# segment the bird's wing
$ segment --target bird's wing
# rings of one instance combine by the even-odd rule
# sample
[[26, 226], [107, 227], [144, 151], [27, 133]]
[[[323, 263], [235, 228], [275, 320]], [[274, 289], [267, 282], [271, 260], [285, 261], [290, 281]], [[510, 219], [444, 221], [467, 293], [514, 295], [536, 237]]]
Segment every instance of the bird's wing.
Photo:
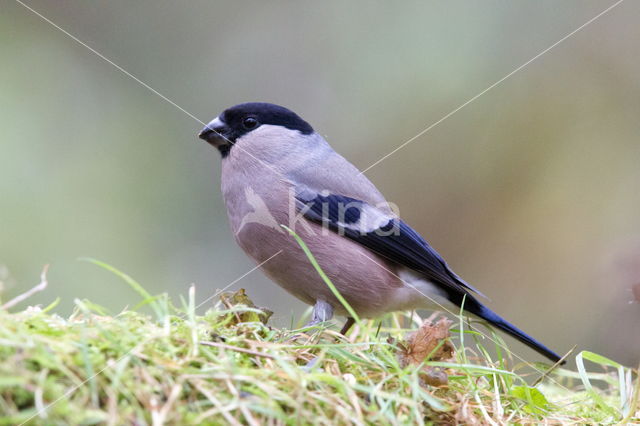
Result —
[[332, 230], [366, 247], [370, 250], [396, 263], [421, 273], [431, 281], [444, 287], [443, 289], [456, 293], [466, 293], [470, 290], [482, 296], [485, 296], [463, 280], [450, 269], [444, 260], [419, 234], [403, 221], [366, 202], [349, 197], [324, 191], [319, 193], [306, 187], [297, 187], [296, 192], [296, 201], [299, 212], [309, 219], [323, 224]]

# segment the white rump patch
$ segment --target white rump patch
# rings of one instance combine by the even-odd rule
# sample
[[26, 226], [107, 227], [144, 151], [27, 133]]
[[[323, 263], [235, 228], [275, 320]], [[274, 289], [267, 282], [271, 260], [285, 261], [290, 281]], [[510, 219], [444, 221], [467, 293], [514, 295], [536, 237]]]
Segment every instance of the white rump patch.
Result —
[[398, 277], [406, 284], [402, 287], [398, 288], [393, 296], [394, 301], [392, 303], [397, 310], [430, 309], [435, 309], [440, 310], [449, 309], [451, 305], [446, 296], [446, 292], [431, 282], [422, 275], [417, 272], [407, 268], [403, 268], [398, 271]]

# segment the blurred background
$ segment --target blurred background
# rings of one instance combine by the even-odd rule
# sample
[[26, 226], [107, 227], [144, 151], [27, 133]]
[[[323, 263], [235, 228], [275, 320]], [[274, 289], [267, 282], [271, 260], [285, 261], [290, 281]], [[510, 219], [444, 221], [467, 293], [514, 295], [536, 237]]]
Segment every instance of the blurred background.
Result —
[[[424, 235], [460, 275], [491, 297], [490, 307], [561, 353], [576, 344], [636, 367], [640, 357], [640, 303], [640, 252], [640, 2], [624, 2], [367, 172], [370, 179], [399, 207], [403, 218]], [[153, 293], [185, 295], [191, 283], [196, 283], [198, 300], [205, 299], [255, 266], [233, 242], [219, 190], [220, 154], [195, 137], [202, 125], [15, 1], [3, 0], [0, 7], [0, 275], [4, 301], [37, 284], [43, 264], [50, 264], [48, 289], [29, 300], [44, 305], [61, 296], [57, 312], [69, 314], [75, 298], [87, 298], [116, 312], [139, 302], [139, 297], [111, 273], [76, 259], [90, 255], [129, 273]], [[288, 106], [310, 122], [337, 150], [363, 169], [606, 9], [614, 1], [458, 2], [320, 2], [294, 2], [45, 1], [30, 0], [25, 3], [206, 123], [226, 107], [245, 101], [267, 101]], [[287, 327], [306, 308], [256, 271], [239, 281], [256, 303], [275, 310], [274, 324]], [[515, 351], [531, 357], [529, 350], [510, 340]]]

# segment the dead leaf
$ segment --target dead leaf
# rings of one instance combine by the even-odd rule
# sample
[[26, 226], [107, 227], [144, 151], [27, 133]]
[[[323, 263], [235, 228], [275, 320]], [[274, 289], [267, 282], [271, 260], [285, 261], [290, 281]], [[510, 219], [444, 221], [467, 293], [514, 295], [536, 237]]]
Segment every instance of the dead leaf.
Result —
[[433, 386], [444, 386], [448, 384], [448, 377], [447, 373], [444, 368], [438, 367], [424, 367], [420, 375], [421, 380], [428, 385]]
[[[399, 361], [403, 368], [409, 365], [420, 365], [424, 360], [439, 361], [449, 361], [453, 359], [455, 350], [453, 345], [448, 338], [450, 337], [449, 328], [452, 323], [449, 319], [442, 317], [436, 322], [425, 320], [418, 330], [407, 335], [406, 341], [399, 345], [402, 348], [398, 354]], [[425, 383], [434, 386], [441, 386], [446, 385], [448, 381], [448, 377], [445, 369], [436, 367], [423, 366], [420, 376]]]
[[425, 321], [418, 330], [408, 335], [406, 341], [403, 345], [405, 349], [401, 354], [401, 362], [403, 366], [411, 364], [421, 364], [428, 356], [431, 361], [445, 361], [453, 359], [454, 348], [452, 344], [449, 340], [450, 335], [449, 328], [452, 323], [449, 319], [442, 317], [437, 322]]

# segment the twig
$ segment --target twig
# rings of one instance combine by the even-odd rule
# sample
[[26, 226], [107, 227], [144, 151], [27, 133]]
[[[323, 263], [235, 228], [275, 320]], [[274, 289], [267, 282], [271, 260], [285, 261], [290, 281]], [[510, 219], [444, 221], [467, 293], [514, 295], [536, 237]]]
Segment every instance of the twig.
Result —
[[45, 290], [48, 284], [46, 276], [49, 266], [50, 265], [45, 265], [41, 274], [40, 279], [40, 283], [24, 293], [19, 295], [2, 305], [2, 309], [8, 310], [16, 305], [32, 296], [34, 294], [41, 291]]
[[248, 354], [252, 355], [271, 359], [275, 359], [275, 357], [269, 354], [263, 353], [242, 348], [215, 342], [201, 341], [199, 343], [202, 345], [216, 347], [231, 350]]
[[152, 412], [152, 424], [155, 426], [160, 426], [164, 425], [170, 410], [173, 404], [180, 394], [182, 387], [180, 384], [175, 384], [172, 388], [166, 402], [160, 410]]
[[566, 354], [553, 365], [542, 374], [532, 385], [534, 387], [538, 385], [544, 378], [548, 377], [550, 373], [556, 369], [565, 362], [565, 361], [575, 350], [577, 346], [578, 345], [574, 345]]
[[240, 426], [241, 425], [229, 412], [233, 408], [227, 407], [228, 408], [223, 407], [222, 403], [215, 397], [215, 395], [204, 387], [200, 380], [192, 382], [199, 391], [216, 407], [215, 409], [206, 411], [197, 418], [195, 422], [197, 424], [201, 423], [204, 419], [215, 414], [219, 413], [223, 415], [228, 424]]
[[44, 395], [44, 383], [48, 374], [49, 370], [44, 368], [39, 375], [38, 380], [38, 384], [34, 393], [34, 402], [37, 410], [41, 419], [45, 419], [48, 417], [45, 409], [45, 405], [43, 397]]

